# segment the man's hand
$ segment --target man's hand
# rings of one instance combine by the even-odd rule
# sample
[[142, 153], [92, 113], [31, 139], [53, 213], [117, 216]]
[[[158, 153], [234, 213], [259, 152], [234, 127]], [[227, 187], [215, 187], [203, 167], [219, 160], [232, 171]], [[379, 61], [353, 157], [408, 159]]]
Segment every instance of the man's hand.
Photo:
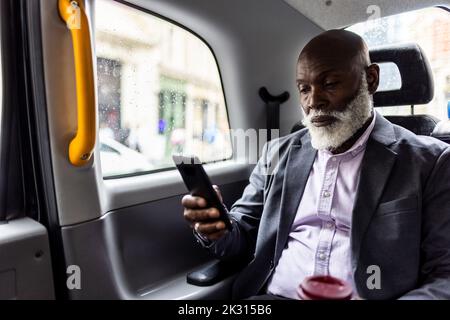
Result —
[[[182, 200], [182, 204], [184, 207], [184, 217], [195, 231], [210, 240], [216, 240], [222, 237], [227, 232], [226, 227], [224, 222], [218, 219], [220, 215], [218, 209], [211, 207], [206, 209], [206, 199], [189, 195], [185, 195]], [[221, 201], [223, 201], [219, 188], [215, 185], [213, 186]]]

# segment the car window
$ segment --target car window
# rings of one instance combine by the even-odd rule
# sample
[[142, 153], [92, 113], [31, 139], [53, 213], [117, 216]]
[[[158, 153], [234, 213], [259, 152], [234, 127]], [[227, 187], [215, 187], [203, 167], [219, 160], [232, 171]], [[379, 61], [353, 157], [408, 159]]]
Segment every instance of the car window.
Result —
[[121, 154], [118, 151], [111, 147], [107, 145], [103, 142], [101, 142], [100, 145], [100, 151], [102, 152], [109, 153], [113, 153], [119, 155]]
[[[423, 49], [430, 63], [434, 78], [435, 92], [434, 98], [428, 105], [423, 105], [415, 106], [414, 110], [416, 114], [430, 114], [442, 120], [447, 118], [447, 104], [450, 99], [450, 13], [442, 8], [434, 7], [404, 13], [387, 17], [371, 20], [353, 25], [347, 29], [356, 33], [363, 37], [369, 47], [406, 42], [415, 42]], [[401, 80], [397, 71], [393, 70], [386, 70], [386, 68], [381, 70], [380, 80], [381, 90], [392, 90], [401, 86]], [[401, 106], [399, 107], [392, 107], [378, 108], [383, 115], [403, 115], [410, 114], [411, 110], [410, 106]]]
[[[113, 171], [115, 176], [139, 172], [150, 172], [174, 167], [171, 155], [175, 153], [195, 154], [204, 162], [208, 162], [229, 159], [232, 155], [228, 118], [219, 70], [212, 51], [199, 37], [181, 27], [148, 13], [111, 0], [97, 0], [96, 5], [95, 29], [96, 43], [99, 122], [99, 134], [100, 142], [109, 145], [105, 139], [113, 140], [121, 146], [121, 159], [115, 159], [115, 163], [120, 163], [120, 167], [111, 168], [112, 164], [107, 162], [109, 157], [101, 157], [104, 178], [109, 177]], [[100, 152], [108, 152], [104, 147]]]

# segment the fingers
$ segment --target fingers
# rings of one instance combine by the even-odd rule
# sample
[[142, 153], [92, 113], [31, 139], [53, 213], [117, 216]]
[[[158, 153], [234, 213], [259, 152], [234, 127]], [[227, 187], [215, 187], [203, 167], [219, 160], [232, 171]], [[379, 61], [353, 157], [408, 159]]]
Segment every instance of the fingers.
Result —
[[223, 200], [220, 189], [219, 188], [217, 185], [213, 185], [213, 187], [219, 198], [222, 203], [223, 201]]
[[193, 208], [191, 209], [198, 208], [202, 208], [206, 207], [206, 200], [203, 198], [189, 195], [185, 195], [182, 199], [182, 205], [186, 208]]
[[216, 240], [223, 236], [226, 232], [226, 227], [224, 222], [220, 221], [216, 222], [210, 223], [202, 223], [198, 222], [193, 224], [193, 228], [200, 234], [204, 236], [210, 240]]
[[194, 229], [199, 233], [203, 234], [204, 235], [212, 234], [225, 229], [225, 223], [222, 221], [216, 221], [218, 222], [204, 223], [196, 222], [194, 225]]
[[[227, 231], [225, 223], [223, 221], [217, 220], [220, 216], [219, 210], [216, 208], [206, 208], [207, 203], [204, 198], [189, 195], [185, 195], [182, 199], [182, 204], [184, 207], [184, 218], [189, 222], [190, 226], [196, 230], [200, 234], [210, 240], [216, 240], [222, 237]], [[223, 201], [219, 188], [214, 184], [213, 187], [221, 201]], [[216, 221], [210, 221], [215, 219]]]
[[202, 222], [202, 221], [218, 219], [220, 215], [219, 211], [215, 208], [210, 208], [206, 209], [185, 209], [184, 212], [184, 217], [187, 221], [192, 222]]

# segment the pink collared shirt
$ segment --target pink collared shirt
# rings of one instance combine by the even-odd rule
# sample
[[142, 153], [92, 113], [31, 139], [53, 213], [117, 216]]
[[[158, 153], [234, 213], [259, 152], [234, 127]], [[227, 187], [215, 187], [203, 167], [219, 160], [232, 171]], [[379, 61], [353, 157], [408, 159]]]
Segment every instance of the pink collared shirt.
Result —
[[277, 266], [269, 281], [267, 292], [294, 299], [299, 299], [296, 290], [305, 277], [313, 275], [329, 275], [343, 279], [353, 284], [351, 265], [350, 234], [352, 214], [360, 173], [362, 160], [367, 142], [375, 123], [376, 112], [373, 112], [374, 116], [372, 122], [362, 135], [349, 150], [343, 153], [334, 155], [330, 152], [319, 150], [310, 172], [303, 196], [300, 202], [289, 236], [287, 245], [283, 251]]

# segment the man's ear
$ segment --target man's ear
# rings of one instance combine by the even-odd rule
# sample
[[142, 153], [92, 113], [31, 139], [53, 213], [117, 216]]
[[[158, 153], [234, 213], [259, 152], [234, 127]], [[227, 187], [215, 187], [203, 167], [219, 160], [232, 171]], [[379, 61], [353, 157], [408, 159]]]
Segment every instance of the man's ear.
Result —
[[379, 79], [380, 69], [378, 65], [376, 64], [370, 64], [366, 69], [366, 73], [368, 85], [368, 89], [370, 94], [374, 94], [376, 91], [379, 85]]

